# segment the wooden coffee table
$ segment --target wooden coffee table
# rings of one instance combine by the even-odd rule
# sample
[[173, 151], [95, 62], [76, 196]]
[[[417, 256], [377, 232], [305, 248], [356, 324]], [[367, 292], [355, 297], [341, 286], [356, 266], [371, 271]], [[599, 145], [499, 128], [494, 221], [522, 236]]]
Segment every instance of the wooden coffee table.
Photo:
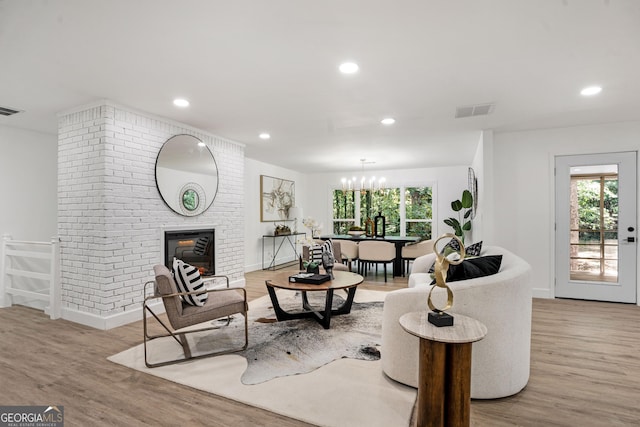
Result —
[[[332, 315], [340, 315], [350, 313], [353, 301], [358, 285], [364, 281], [362, 276], [351, 272], [339, 271], [334, 271], [334, 279], [323, 283], [319, 285], [294, 282], [289, 282], [289, 276], [296, 274], [293, 272], [283, 272], [278, 274], [272, 279], [266, 281], [267, 290], [271, 299], [276, 316], [279, 321], [307, 318], [315, 318], [325, 329], [329, 329]], [[276, 292], [276, 288], [296, 291], [300, 291], [302, 295], [302, 305], [303, 311], [293, 313], [283, 310], [280, 306]], [[320, 291], [326, 292], [325, 305], [323, 310], [314, 309], [309, 303], [307, 296], [307, 292], [317, 292]], [[347, 298], [341, 306], [332, 310], [332, 306], [334, 291], [338, 289], [342, 289], [347, 290]]]

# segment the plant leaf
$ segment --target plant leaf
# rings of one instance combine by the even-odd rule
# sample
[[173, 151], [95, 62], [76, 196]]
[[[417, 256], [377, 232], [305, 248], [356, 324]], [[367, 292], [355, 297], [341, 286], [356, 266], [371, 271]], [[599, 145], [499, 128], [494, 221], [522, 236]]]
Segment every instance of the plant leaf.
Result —
[[463, 207], [467, 209], [472, 207], [473, 205], [473, 197], [470, 191], [466, 190], [464, 190], [462, 195], [462, 199], [461, 203]]
[[456, 200], [452, 202], [451, 201], [451, 206], [452, 210], [456, 212], [460, 211], [463, 207], [463, 205], [461, 201], [460, 200]]
[[471, 229], [471, 223], [472, 222], [468, 221], [463, 225], [462, 230], [466, 231], [470, 231]]
[[445, 219], [444, 222], [445, 224], [454, 228], [459, 227], [459, 222], [457, 219], [453, 218], [447, 218], [449, 219]]
[[472, 212], [472, 210], [467, 210], [464, 215], [464, 217], [465, 219], [469, 218]]

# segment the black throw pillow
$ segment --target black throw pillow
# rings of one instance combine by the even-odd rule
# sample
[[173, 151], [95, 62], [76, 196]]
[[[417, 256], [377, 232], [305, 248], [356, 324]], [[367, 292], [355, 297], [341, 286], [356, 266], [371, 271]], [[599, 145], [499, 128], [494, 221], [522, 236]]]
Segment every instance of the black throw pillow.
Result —
[[[480, 256], [483, 243], [483, 241], [478, 242], [466, 247], [465, 248], [466, 257], [472, 257]], [[460, 246], [457, 240], [451, 239], [442, 249], [440, 253], [444, 254], [447, 248], [451, 248], [454, 252], [460, 252]], [[435, 269], [435, 261], [427, 272], [430, 273], [434, 273]]]
[[[461, 264], [455, 265], [449, 265], [449, 268], [447, 272], [447, 282], [452, 282], [465, 280], [492, 275], [498, 273], [501, 265], [502, 255], [490, 255], [480, 257], [465, 259]], [[435, 278], [430, 284], [436, 284]]]

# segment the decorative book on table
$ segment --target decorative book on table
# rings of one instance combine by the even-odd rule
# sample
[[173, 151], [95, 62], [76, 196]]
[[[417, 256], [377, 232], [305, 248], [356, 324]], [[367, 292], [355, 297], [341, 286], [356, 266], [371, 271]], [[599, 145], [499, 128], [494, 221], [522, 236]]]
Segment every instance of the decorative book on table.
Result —
[[289, 281], [298, 283], [315, 284], [319, 285], [327, 281], [331, 280], [331, 276], [328, 274], [318, 274], [302, 272], [289, 277]]

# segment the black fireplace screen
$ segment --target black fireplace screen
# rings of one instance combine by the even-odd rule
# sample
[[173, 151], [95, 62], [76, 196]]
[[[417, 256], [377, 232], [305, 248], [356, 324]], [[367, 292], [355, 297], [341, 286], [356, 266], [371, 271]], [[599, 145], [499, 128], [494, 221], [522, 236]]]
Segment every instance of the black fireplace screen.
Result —
[[214, 242], [215, 230], [211, 229], [205, 229], [201, 230], [165, 231], [164, 250], [165, 265], [171, 270], [174, 257], [180, 259], [188, 264], [198, 267], [201, 275], [206, 276], [215, 275], [215, 259]]

